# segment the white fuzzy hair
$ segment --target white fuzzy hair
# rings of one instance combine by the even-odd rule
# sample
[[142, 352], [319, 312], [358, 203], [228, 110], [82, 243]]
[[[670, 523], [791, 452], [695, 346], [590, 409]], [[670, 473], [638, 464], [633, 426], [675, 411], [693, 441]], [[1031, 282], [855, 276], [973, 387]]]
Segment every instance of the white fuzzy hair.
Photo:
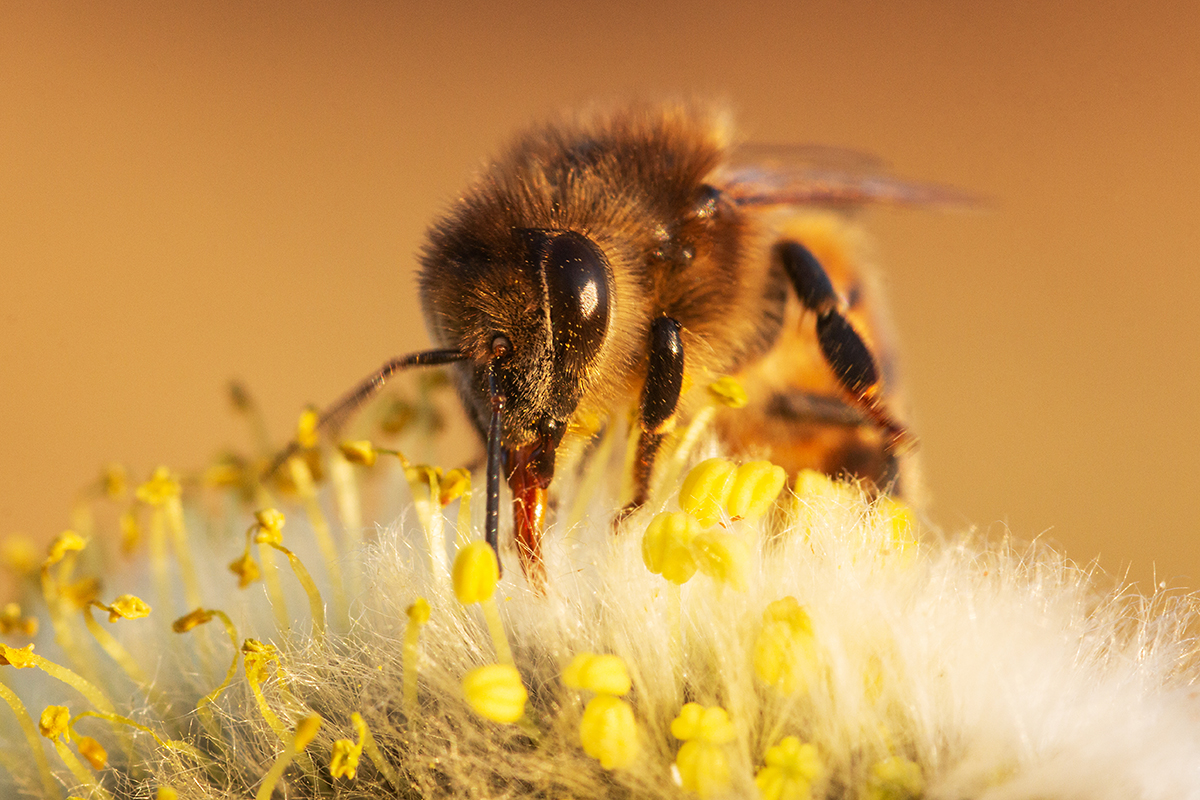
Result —
[[[919, 765], [926, 798], [1200, 798], [1200, 672], [1190, 631], [1197, 618], [1192, 598], [1172, 593], [1146, 598], [1125, 588], [1112, 589], [1050, 548], [925, 533], [917, 546], [897, 546], [889, 521], [861, 493], [845, 491], [794, 501], [798, 512], [772, 514], [769, 533], [733, 525], [751, 548], [748, 588], [741, 591], [698, 574], [680, 592], [682, 647], [673, 648], [669, 585], [642, 564], [641, 535], [651, 514], [637, 514], [614, 536], [609, 501], [598, 499], [580, 526], [547, 531], [548, 594], [527, 588], [510, 553], [497, 597], [518, 670], [530, 697], [526, 725], [505, 725], [481, 719], [463, 699], [462, 679], [467, 670], [496, 660], [479, 608], [459, 605], [447, 576], [431, 565], [424, 531], [410, 512], [381, 531], [373, 543], [344, 554], [340, 568], [365, 580], [347, 618], [331, 620], [331, 633], [321, 641], [299, 619], [288, 633], [273, 629], [261, 590], [235, 594], [224, 565], [241, 550], [241, 542], [217, 543], [199, 571], [210, 576], [208, 602], [235, 615], [240, 635], [272, 640], [281, 649], [281, 669], [265, 684], [266, 695], [286, 725], [313, 710], [325, 721], [308, 755], [289, 769], [275, 797], [656, 798], [693, 796], [679, 786], [671, 722], [688, 700], [728, 710], [738, 736], [726, 747], [732, 782], [715, 796], [757, 798], [754, 778], [767, 750], [786, 735], [814, 744], [825, 769], [813, 797], [902, 797], [868, 792], [872, 764], [893, 755]], [[187, 800], [251, 797], [283, 745], [256, 707], [243, 670], [217, 703], [223, 737], [213, 740], [187, 710], [220, 680], [228, 654], [202, 665], [193, 638], [170, 633], [167, 612], [134, 651], [148, 663], [158, 659], [157, 683], [174, 701], [171, 713], [157, 712], [106, 671], [110, 693], [128, 699], [120, 710], [170, 738], [192, 741], [208, 755], [204, 764], [140, 738], [132, 762], [110, 745], [113, 766], [98, 773], [114, 797], [152, 798], [154, 786], [169, 785]], [[607, 772], [580, 747], [579, 722], [588, 694], [563, 684], [564, 666], [581, 652], [618, 654], [628, 667], [641, 750], [632, 766]], [[767, 605], [790, 595], [808, 612], [817, 645], [805, 690], [786, 694], [756, 676], [753, 654]], [[364, 755], [356, 778], [331, 780], [326, 769], [333, 740], [353, 737], [349, 719], [361, 712], [379, 747], [405, 784], [397, 791]], [[420, 596], [433, 610], [420, 634], [417, 709], [403, 704], [405, 610]], [[321, 557], [310, 545], [297, 508], [285, 540], [319, 576]], [[14, 767], [11, 793], [41, 798], [36, 781]], [[43, 702], [65, 702], [61, 688], [24, 689]], [[298, 618], [307, 613], [302, 594], [292, 594], [289, 608]], [[57, 775], [72, 791], [85, 792], [65, 770]], [[5, 720], [11, 749], [26, 746]], [[216, 631], [209, 652], [229, 652]]]

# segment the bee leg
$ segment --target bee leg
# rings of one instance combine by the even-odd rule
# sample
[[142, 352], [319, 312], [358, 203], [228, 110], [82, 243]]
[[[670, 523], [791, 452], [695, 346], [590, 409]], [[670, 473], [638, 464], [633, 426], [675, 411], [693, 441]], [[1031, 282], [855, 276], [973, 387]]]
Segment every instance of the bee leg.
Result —
[[680, 324], [672, 318], [664, 316], [656, 319], [651, 325], [648, 373], [641, 397], [640, 410], [641, 428], [633, 470], [634, 498], [620, 513], [617, 522], [647, 502], [655, 458], [665, 436], [673, 427], [682, 385], [684, 361]]
[[841, 385], [855, 404], [883, 431], [885, 438], [884, 446], [890, 455], [909, 442], [909, 435], [903, 425], [892, 418], [881, 399], [881, 382], [875, 359], [869, 348], [842, 311], [844, 304], [835, 291], [828, 275], [814, 255], [800, 243], [788, 240], [776, 244], [775, 254], [782, 264], [802, 304], [817, 315], [816, 329], [818, 342], [824, 357]]

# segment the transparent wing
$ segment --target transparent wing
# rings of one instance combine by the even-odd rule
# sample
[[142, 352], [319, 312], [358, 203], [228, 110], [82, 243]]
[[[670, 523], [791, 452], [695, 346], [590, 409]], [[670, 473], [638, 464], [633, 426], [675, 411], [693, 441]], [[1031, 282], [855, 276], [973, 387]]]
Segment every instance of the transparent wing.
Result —
[[981, 205], [980, 198], [947, 186], [904, 179], [889, 174], [886, 163], [872, 155], [856, 151], [818, 145], [747, 144], [738, 148], [717, 176], [717, 182], [727, 197], [740, 205], [766, 206], [800, 205], [854, 206], [870, 203], [886, 203], [930, 207], [969, 207]]

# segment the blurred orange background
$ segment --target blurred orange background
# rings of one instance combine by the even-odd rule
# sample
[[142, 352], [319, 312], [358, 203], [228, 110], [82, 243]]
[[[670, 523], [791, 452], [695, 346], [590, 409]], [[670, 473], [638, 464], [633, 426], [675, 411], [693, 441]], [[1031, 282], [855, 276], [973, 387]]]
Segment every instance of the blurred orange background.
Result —
[[247, 438], [228, 411], [223, 388], [232, 376], [248, 381], [282, 441], [303, 403], [330, 401], [390, 356], [427, 346], [414, 292], [414, 256], [426, 226], [485, 158], [528, 121], [594, 98], [687, 94], [727, 99], [750, 139], [767, 142], [818, 142], [878, 153], [905, 175], [951, 184], [993, 199], [985, 212], [874, 211], [871, 219], [899, 333], [935, 518], [955, 532], [970, 528], [1056, 542], [1073, 558], [1140, 581], [1200, 587], [1197, 487], [1200, 464], [1200, 329], [1195, 306], [1200, 293], [1200, 5], [1188, 0], [1151, 4], [794, 2], [762, 5], [689, 1], [657, 4], [514, 2], [499, 13], [486, 3], [3, 3], [0, 15], [0, 531], [48, 537], [66, 526], [71, 498], [108, 460], [122, 460], [142, 476], [156, 464], [198, 467], [218, 448]]

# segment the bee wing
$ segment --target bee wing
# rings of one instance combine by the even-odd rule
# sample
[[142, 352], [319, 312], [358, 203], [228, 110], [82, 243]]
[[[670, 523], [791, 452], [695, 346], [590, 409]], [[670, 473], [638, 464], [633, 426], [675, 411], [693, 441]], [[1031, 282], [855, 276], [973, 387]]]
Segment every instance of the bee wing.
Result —
[[887, 164], [877, 157], [856, 151], [818, 145], [785, 145], [754, 144], [743, 146], [734, 151], [729, 162], [718, 174], [717, 181], [725, 195], [741, 206], [821, 205], [846, 207], [877, 203], [931, 207], [967, 207], [980, 205], [980, 199], [948, 186], [902, 179], [888, 173]]

